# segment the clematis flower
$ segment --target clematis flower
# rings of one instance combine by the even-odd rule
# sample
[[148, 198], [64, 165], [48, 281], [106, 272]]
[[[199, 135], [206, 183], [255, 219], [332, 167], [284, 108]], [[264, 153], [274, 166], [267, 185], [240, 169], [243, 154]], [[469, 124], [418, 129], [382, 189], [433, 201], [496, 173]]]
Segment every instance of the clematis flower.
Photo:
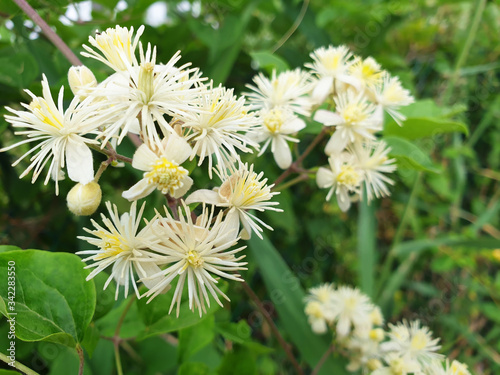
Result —
[[222, 183], [218, 189], [211, 190], [201, 189], [194, 192], [185, 200], [187, 204], [200, 202], [228, 208], [226, 220], [229, 226], [239, 228], [240, 222], [243, 228], [240, 234], [242, 239], [249, 239], [252, 232], [256, 233], [259, 238], [262, 238], [261, 232], [264, 230], [259, 226], [261, 225], [270, 230], [274, 229], [253, 214], [248, 211], [253, 210], [261, 211], [270, 210], [281, 212], [283, 210], [273, 207], [280, 203], [270, 201], [274, 195], [280, 194], [277, 192], [271, 192], [272, 185], [267, 185], [267, 178], [263, 178], [263, 172], [258, 174], [253, 171], [253, 165], [243, 164], [240, 162], [238, 167], [233, 166], [230, 170], [219, 173]]
[[132, 166], [137, 169], [144, 171], [143, 178], [130, 188], [122, 193], [122, 196], [130, 201], [136, 200], [145, 197], [157, 189], [164, 194], [170, 194], [173, 198], [178, 198], [184, 195], [192, 185], [193, 181], [188, 175], [189, 172], [180, 165], [191, 155], [191, 148], [186, 140], [174, 133], [172, 133], [165, 138], [160, 146], [153, 145], [153, 148], [145, 143], [139, 146], [133, 157]]
[[76, 97], [72, 100], [67, 110], [64, 110], [63, 105], [64, 88], [62, 86], [59, 94], [57, 107], [52, 97], [47, 78], [43, 75], [42, 83], [43, 97], [37, 97], [30, 90], [25, 91], [33, 98], [29, 105], [21, 104], [27, 110], [21, 111], [6, 107], [8, 111], [15, 115], [5, 115], [6, 120], [16, 128], [24, 128], [25, 130], [15, 132], [16, 135], [23, 135], [28, 138], [0, 150], [2, 152], [15, 148], [26, 143], [37, 142], [35, 146], [13, 163], [13, 167], [27, 156], [36, 153], [30, 159], [30, 164], [20, 177], [21, 178], [33, 170], [32, 184], [34, 183], [45, 166], [50, 161], [48, 172], [44, 185], [52, 177], [55, 181], [56, 195], [58, 195], [58, 181], [64, 177], [62, 169], [67, 166], [68, 175], [71, 180], [85, 184], [93, 181], [94, 175], [92, 152], [87, 144], [99, 144], [99, 142], [84, 136], [88, 134], [98, 134], [97, 129], [100, 122], [100, 115], [94, 115], [95, 107], [90, 105], [88, 100], [81, 101]]
[[271, 151], [278, 166], [282, 169], [286, 169], [292, 164], [292, 156], [290, 148], [287, 141], [298, 143], [298, 139], [291, 136], [293, 134], [303, 129], [306, 125], [304, 121], [296, 116], [287, 108], [276, 107], [270, 110], [264, 110], [260, 111], [260, 117], [262, 120], [262, 125], [256, 129], [252, 138], [260, 143], [264, 142], [258, 156], [261, 156], [271, 144]]
[[[128, 294], [130, 281], [139, 299], [140, 297], [136, 282], [135, 273], [145, 278], [157, 273], [161, 270], [154, 262], [146, 261], [151, 258], [152, 254], [149, 249], [159, 241], [150, 230], [155, 220], [150, 221], [142, 230], [138, 231], [145, 206], [145, 202], [137, 213], [137, 203], [133, 202], [129, 213], [124, 213], [120, 218], [116, 205], [111, 206], [111, 202], [105, 202], [109, 213], [109, 218], [101, 214], [104, 227], [91, 219], [92, 224], [97, 229], [91, 230], [84, 227], [85, 231], [93, 235], [94, 237], [81, 236], [77, 238], [84, 240], [97, 247], [97, 250], [88, 250], [77, 252], [77, 254], [92, 255], [82, 260], [83, 262], [94, 261], [94, 263], [88, 265], [84, 268], [95, 268], [87, 277], [87, 281], [93, 278], [111, 265], [112, 271], [105, 284], [104, 290], [114, 278], [118, 285], [115, 297], [118, 298], [120, 286], [124, 286], [125, 298]], [[159, 279], [149, 278], [143, 282], [148, 288], [155, 288]], [[157, 292], [163, 292], [164, 288]]]
[[161, 218], [153, 230], [161, 242], [151, 246], [159, 255], [155, 255], [155, 262], [167, 267], [149, 277], [157, 280], [159, 276], [161, 279], [156, 286], [150, 289], [146, 294], [150, 301], [173, 282], [174, 278], [179, 278], [177, 282], [169, 312], [171, 312], [175, 304], [177, 304], [177, 316], [179, 315], [182, 293], [187, 280], [189, 306], [191, 310], [198, 309], [200, 316], [206, 311], [205, 303], [210, 307], [209, 293], [221, 307], [220, 295], [229, 302], [229, 298], [217, 287], [219, 277], [237, 281], [244, 281], [234, 271], [244, 270], [247, 263], [241, 261], [245, 256], [236, 256], [245, 246], [234, 249], [230, 249], [238, 242], [237, 232], [234, 228], [228, 227], [227, 222], [223, 220], [223, 212], [214, 217], [214, 207], [204, 208], [196, 223], [192, 221], [190, 209], [184, 204], [178, 210], [179, 220], [175, 220], [165, 207], [166, 217]]

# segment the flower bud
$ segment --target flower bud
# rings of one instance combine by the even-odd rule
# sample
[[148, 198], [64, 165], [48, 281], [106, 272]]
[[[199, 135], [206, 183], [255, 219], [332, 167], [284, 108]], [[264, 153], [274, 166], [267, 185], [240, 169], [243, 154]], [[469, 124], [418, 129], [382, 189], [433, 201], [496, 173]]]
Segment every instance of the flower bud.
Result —
[[74, 214], [78, 216], [86, 216], [90, 215], [94, 213], [98, 207], [101, 201], [102, 195], [101, 189], [98, 183], [94, 182], [89, 183], [84, 185], [80, 183], [76, 184], [70, 191], [67, 196], [67, 204], [70, 211]]
[[69, 69], [68, 74], [68, 79], [70, 87], [72, 91], [75, 96], [79, 96], [83, 99], [88, 96], [89, 92], [88, 88], [97, 87], [97, 81], [92, 71], [85, 66], [73, 66]]

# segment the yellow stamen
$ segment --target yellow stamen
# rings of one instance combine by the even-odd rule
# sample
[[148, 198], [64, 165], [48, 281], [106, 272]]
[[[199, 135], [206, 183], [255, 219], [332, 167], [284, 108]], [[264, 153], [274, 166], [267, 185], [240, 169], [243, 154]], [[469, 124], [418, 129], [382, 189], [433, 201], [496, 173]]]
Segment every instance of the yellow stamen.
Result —
[[157, 185], [158, 190], [162, 190], [162, 194], [168, 194], [173, 195], [175, 190], [183, 186], [183, 179], [188, 175], [188, 171], [174, 162], [168, 161], [164, 156], [155, 162], [151, 171], [144, 173], [144, 178], [148, 179], [148, 183]]

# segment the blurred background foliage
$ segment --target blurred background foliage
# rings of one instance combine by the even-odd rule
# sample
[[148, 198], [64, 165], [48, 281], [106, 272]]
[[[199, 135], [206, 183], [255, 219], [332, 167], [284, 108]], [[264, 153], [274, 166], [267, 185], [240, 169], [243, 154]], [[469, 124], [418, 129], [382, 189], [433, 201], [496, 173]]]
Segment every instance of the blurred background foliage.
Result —
[[[201, 1], [99, 0], [89, 1], [29, 0], [31, 4], [73, 51], [80, 52], [89, 35], [109, 27], [147, 25], [142, 41], [158, 47], [157, 61], [166, 62], [178, 50], [182, 50], [182, 62], [191, 62], [216, 82], [243, 92], [255, 73], [299, 67], [310, 60], [309, 53], [321, 46], [345, 44], [362, 57], [372, 56], [393, 75], [397, 75], [417, 99], [430, 98], [429, 105], [419, 107], [415, 117], [435, 116], [466, 123], [470, 134], [437, 134], [411, 141], [427, 154], [434, 172], [399, 167], [391, 197], [341, 213], [335, 203], [325, 203], [325, 192], [318, 190], [313, 179], [292, 187], [278, 197], [285, 214], [269, 213], [266, 218], [276, 230], [269, 234], [270, 242], [251, 240], [248, 252], [249, 269], [243, 276], [262, 299], [303, 366], [313, 368], [322, 353], [311, 356], [303, 346], [313, 345], [293, 330], [295, 318], [307, 325], [301, 302], [302, 291], [323, 282], [358, 285], [382, 307], [388, 322], [418, 318], [442, 338], [443, 352], [468, 364], [475, 374], [500, 374], [500, 213], [500, 136], [499, 107], [500, 1], [425, 0], [408, 1], [352, 0], [346, 2], [321, 0]], [[126, 374], [286, 374], [295, 372], [268, 327], [237, 283], [228, 285], [231, 305], [193, 327], [140, 340], [129, 340], [122, 360]], [[0, 155], [0, 243], [44, 250], [74, 252], [80, 249], [81, 243], [76, 238], [90, 219], [71, 217], [65, 205], [65, 195], [73, 185], [67, 179], [61, 183], [61, 196], [55, 196], [52, 184], [30, 183], [30, 177], [17, 179], [28, 163], [22, 161], [16, 169], [9, 166], [25, 152], [22, 147]], [[41, 94], [41, 74], [46, 74], [55, 95], [64, 84], [66, 99], [71, 99], [66, 76], [70, 64], [11, 0], [0, 0], [0, 114], [6, 114], [4, 107], [30, 101], [23, 88]], [[68, 374], [79, 363], [76, 353], [54, 343], [19, 343], [17, 359], [43, 374]], [[125, 305], [119, 300], [113, 310], [91, 324], [98, 336], [87, 348], [86, 374], [111, 374], [114, 366], [112, 342], [98, 338], [115, 323]], [[105, 200], [111, 200], [124, 211], [129, 205], [121, 196], [122, 190], [136, 182], [136, 171], [109, 169], [101, 180]], [[137, 323], [140, 307], [131, 309], [121, 334], [136, 337], [144, 327]], [[281, 172], [265, 159], [256, 159], [256, 170], [263, 170], [272, 182]], [[14, 143], [13, 133], [3, 118], [0, 122], [0, 148]], [[305, 160], [307, 168], [327, 164], [322, 146]], [[81, 58], [101, 80], [110, 71], [96, 61]], [[303, 134], [301, 150], [315, 135]], [[120, 152], [132, 156], [132, 145], [124, 145]], [[479, 16], [477, 32], [472, 32], [475, 16]], [[273, 272], [291, 276], [272, 279]], [[299, 26], [287, 39], [294, 22]], [[156, 198], [157, 205], [163, 204], [160, 196]], [[0, 330], [6, 332], [4, 320]]]

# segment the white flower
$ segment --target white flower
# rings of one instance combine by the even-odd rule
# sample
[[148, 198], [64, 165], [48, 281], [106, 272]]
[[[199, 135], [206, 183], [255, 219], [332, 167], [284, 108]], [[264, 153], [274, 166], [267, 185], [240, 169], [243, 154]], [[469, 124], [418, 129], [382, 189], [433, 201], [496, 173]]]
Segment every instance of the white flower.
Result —
[[369, 86], [375, 86], [381, 83], [384, 75], [384, 71], [382, 70], [380, 65], [371, 57], [364, 59], [357, 57], [354, 61], [354, 63], [349, 67], [349, 71], [352, 76], [358, 79], [361, 84], [363, 88]]
[[160, 244], [153, 245], [153, 249], [160, 254], [155, 257], [157, 262], [166, 265], [165, 269], [156, 274], [150, 276], [154, 278], [161, 277], [161, 281], [147, 292], [146, 296], [150, 297], [149, 302], [170, 284], [175, 278], [179, 277], [172, 300], [169, 313], [176, 303], [178, 317], [184, 284], [187, 281], [190, 310], [198, 309], [201, 316], [206, 311], [205, 302], [210, 307], [209, 293], [222, 306], [219, 295], [229, 301], [229, 299], [217, 286], [219, 277], [237, 281], [244, 281], [234, 271], [244, 270], [247, 263], [241, 261], [245, 256], [234, 256], [246, 247], [245, 246], [230, 250], [238, 241], [235, 230], [228, 227], [223, 218], [222, 212], [214, 218], [214, 206], [210, 210], [204, 206], [203, 212], [196, 224], [192, 221], [190, 209], [184, 203], [178, 212], [179, 220], [174, 220], [165, 207], [166, 217], [160, 219], [159, 225], [155, 226], [154, 231], [162, 241]]
[[212, 177], [212, 159], [214, 155], [218, 166], [222, 168], [238, 159], [238, 150], [242, 152], [253, 152], [247, 145], [254, 147], [258, 147], [257, 143], [250, 138], [246, 133], [252, 130], [257, 124], [257, 120], [253, 114], [249, 114], [243, 97], [238, 98], [233, 94], [233, 90], [222, 87], [212, 88], [212, 82], [207, 87], [207, 91], [202, 93], [190, 102], [195, 105], [197, 109], [177, 115], [175, 120], [181, 120], [182, 128], [187, 130], [186, 139], [193, 144], [193, 150], [191, 156], [191, 160], [198, 154], [200, 166], [207, 157], [209, 162], [208, 170], [210, 178]]
[[139, 146], [133, 157], [132, 166], [137, 169], [144, 171], [143, 178], [129, 189], [123, 192], [122, 196], [130, 201], [142, 198], [150, 194], [156, 189], [160, 190], [164, 194], [170, 194], [173, 198], [178, 198], [184, 195], [192, 185], [193, 181], [188, 175], [188, 171], [180, 165], [191, 155], [191, 148], [186, 141], [175, 133], [172, 133], [164, 139], [160, 146], [156, 146], [152, 149], [146, 143]]
[[311, 89], [311, 79], [310, 74], [300, 69], [294, 69], [296, 70], [283, 72], [277, 75], [274, 70], [270, 79], [260, 73], [253, 78], [255, 85], [245, 85], [254, 92], [245, 93], [254, 109], [270, 110], [276, 107], [290, 107], [294, 113], [308, 116], [310, 112], [311, 101], [308, 95]]
[[378, 369], [371, 373], [371, 375], [412, 375], [421, 374], [421, 368], [417, 361], [407, 358], [405, 358], [393, 353], [391, 353], [384, 357], [384, 361], [387, 363], [387, 367], [382, 367]]
[[163, 135], [173, 131], [163, 115], [173, 116], [193, 110], [191, 103], [202, 89], [199, 85], [200, 79], [200, 74], [197, 69], [187, 69], [190, 63], [185, 64], [178, 68], [174, 66], [181, 57], [178, 51], [166, 65], [156, 65], [156, 49], [148, 45], [146, 53], [140, 47], [140, 66], [127, 65], [127, 71], [117, 74], [111, 83], [100, 85], [93, 91], [93, 97], [97, 98], [106, 97], [106, 101], [101, 101], [102, 107], [100, 111], [108, 116], [109, 120], [103, 132], [104, 144], [112, 137], [118, 134], [118, 144], [124, 137], [134, 127], [139, 117], [140, 121], [140, 134], [145, 143], [161, 143], [160, 135], [157, 130], [158, 124]]
[[286, 108], [275, 107], [270, 110], [261, 110], [259, 114], [262, 122], [261, 126], [255, 130], [253, 137], [258, 143], [265, 142], [258, 155], [259, 157], [265, 152], [269, 145], [271, 145], [271, 151], [278, 166], [282, 169], [286, 169], [292, 164], [292, 156], [290, 148], [287, 141], [298, 143], [299, 140], [289, 136], [303, 129], [306, 125], [304, 121], [296, 116]]
[[375, 86], [374, 91], [375, 101], [379, 106], [379, 108], [384, 110], [393, 117], [397, 124], [401, 126], [406, 117], [398, 111], [401, 106], [406, 106], [414, 102], [414, 100], [409, 91], [403, 88], [398, 77], [392, 77], [388, 74], [385, 74], [381, 85]]
[[324, 102], [328, 95], [332, 94], [338, 88], [339, 83], [348, 84], [358, 88], [361, 86], [358, 80], [349, 74], [349, 68], [353, 63], [350, 59], [352, 54], [346, 46], [342, 45], [337, 47], [330, 46], [327, 48], [321, 47], [312, 52], [310, 56], [314, 61], [314, 63], [306, 63], [305, 66], [311, 69], [317, 75], [319, 79], [315, 85], [312, 95], [314, 102], [319, 104]]
[[270, 201], [274, 195], [280, 194], [277, 192], [271, 192], [271, 188], [275, 185], [267, 185], [267, 178], [263, 179], [263, 172], [258, 174], [253, 171], [253, 164], [248, 169], [248, 165], [239, 162], [239, 168], [231, 167], [230, 173], [224, 172], [219, 175], [222, 181], [221, 185], [216, 191], [203, 189], [195, 191], [186, 199], [186, 203], [202, 202], [215, 205], [221, 207], [226, 207], [229, 209], [226, 220], [229, 226], [238, 229], [241, 222], [243, 229], [240, 235], [242, 239], [249, 239], [252, 232], [255, 232], [259, 238], [262, 238], [261, 232], [263, 231], [259, 224], [270, 230], [274, 230], [255, 215], [247, 211], [254, 210], [260, 211], [271, 210], [279, 212], [283, 210], [273, 207], [279, 203]]
[[440, 360], [443, 356], [435, 352], [440, 349], [439, 338], [433, 340], [432, 333], [427, 326], [420, 327], [419, 320], [409, 323], [405, 321], [396, 325], [389, 324], [390, 330], [388, 333], [389, 341], [382, 344], [383, 350], [397, 353], [398, 355], [409, 358], [418, 362], [423, 366], [429, 365], [434, 360]]
[[87, 144], [99, 144], [96, 140], [85, 138], [86, 134], [97, 134], [96, 130], [99, 125], [99, 116], [94, 116], [94, 108], [88, 105], [89, 101], [84, 101], [80, 104], [78, 98], [74, 98], [65, 112], [63, 106], [63, 86], [60, 90], [57, 107], [54, 103], [46, 76], [43, 75], [42, 85], [43, 91], [43, 97], [37, 97], [27, 89], [26, 91], [32, 98], [30, 105], [22, 104], [28, 111], [20, 111], [7, 107], [5, 108], [16, 116], [6, 115], [5, 119], [16, 128], [25, 128], [26, 130], [14, 132], [18, 135], [23, 135], [28, 138], [4, 148], [0, 152], [6, 151], [26, 143], [37, 142], [35, 146], [13, 163], [13, 167], [27, 156], [34, 153], [36, 154], [30, 158], [30, 164], [20, 177], [21, 178], [33, 170], [32, 184], [34, 183], [45, 166], [51, 160], [47, 176], [44, 182], [46, 185], [51, 176], [56, 182], [56, 196], [58, 192], [58, 182], [63, 176], [61, 169], [67, 166], [68, 175], [71, 180], [85, 184], [90, 182], [94, 179], [93, 160], [91, 151]]
[[91, 35], [88, 42], [102, 53], [100, 54], [87, 45], [82, 46], [87, 52], [80, 53], [86, 57], [93, 58], [107, 65], [116, 71], [126, 71], [129, 65], [137, 65], [137, 60], [135, 54], [135, 50], [137, 46], [144, 29], [143, 25], [138, 29], [134, 39], [132, 40], [134, 28], [132, 27], [129, 29], [117, 25], [115, 28], [109, 28], [99, 34], [94, 39]]
[[335, 192], [340, 209], [344, 212], [348, 210], [351, 204], [351, 200], [359, 196], [360, 192], [360, 187], [363, 180], [363, 171], [357, 167], [355, 158], [349, 153], [344, 152], [338, 155], [331, 155], [329, 158], [329, 168], [319, 167], [316, 177], [316, 181], [319, 188], [328, 188], [330, 189], [325, 200], [330, 200], [331, 196]]
[[326, 126], [335, 126], [335, 131], [328, 142], [325, 148], [325, 153], [328, 155], [341, 152], [350, 143], [375, 139], [373, 133], [382, 130], [382, 119], [375, 111], [376, 107], [372, 104], [368, 102], [362, 94], [358, 94], [351, 90], [349, 90], [335, 98], [336, 108], [335, 112], [324, 110], [318, 110], [314, 117], [315, 121], [322, 123]]
[[[138, 231], [145, 204], [145, 202], [137, 214], [136, 202], [132, 203], [130, 213], [125, 213], [120, 217], [115, 205], [111, 206], [111, 202], [105, 202], [109, 213], [109, 219], [102, 213], [101, 217], [105, 227], [101, 226], [92, 219], [91, 221], [96, 230], [83, 229], [95, 237], [78, 236], [78, 238], [86, 241], [99, 248], [95, 250], [88, 250], [77, 252], [77, 254], [92, 254], [82, 262], [95, 261], [84, 268], [96, 268], [87, 276], [87, 281], [91, 279], [108, 267], [112, 265], [112, 271], [104, 286], [105, 290], [113, 278], [118, 284], [115, 298], [118, 298], [119, 290], [122, 284], [125, 288], [125, 298], [128, 294], [130, 281], [139, 299], [140, 298], [134, 274], [134, 269], [140, 277], [146, 277], [161, 271], [155, 263], [143, 260], [150, 259], [152, 254], [149, 250], [154, 243], [158, 241], [151, 232], [151, 226], [154, 221], [149, 222], [142, 230]], [[143, 283], [150, 288], [157, 284], [155, 279]]]
[[387, 184], [391, 185], [395, 182], [384, 174], [395, 172], [396, 168], [396, 159], [390, 159], [386, 156], [390, 151], [385, 142], [381, 141], [378, 142], [374, 141], [365, 143], [357, 142], [351, 145], [348, 151], [355, 155], [357, 162], [357, 166], [363, 173], [363, 178], [366, 189], [368, 202], [372, 200], [374, 196], [378, 198], [390, 195]]
[[362, 331], [369, 332], [371, 328], [371, 319], [370, 315], [373, 310], [373, 306], [368, 296], [360, 292], [357, 288], [353, 288], [345, 286], [339, 286], [331, 298], [331, 303], [333, 307], [335, 319], [337, 322], [336, 327], [336, 331], [339, 337], [346, 337], [351, 331], [351, 327], [354, 327], [358, 334]]
[[321, 334], [327, 332], [327, 324], [331, 324], [335, 317], [334, 310], [331, 301], [332, 296], [335, 292], [334, 288], [332, 284], [325, 283], [325, 284], [309, 289], [309, 294], [305, 298], [306, 305], [305, 312], [308, 317], [308, 320], [314, 333]]
[[91, 89], [97, 86], [97, 81], [94, 75], [90, 69], [83, 65], [81, 66], [73, 66], [69, 69], [68, 74], [68, 80], [71, 90], [75, 96], [79, 96], [81, 100], [85, 99], [91, 91]]

